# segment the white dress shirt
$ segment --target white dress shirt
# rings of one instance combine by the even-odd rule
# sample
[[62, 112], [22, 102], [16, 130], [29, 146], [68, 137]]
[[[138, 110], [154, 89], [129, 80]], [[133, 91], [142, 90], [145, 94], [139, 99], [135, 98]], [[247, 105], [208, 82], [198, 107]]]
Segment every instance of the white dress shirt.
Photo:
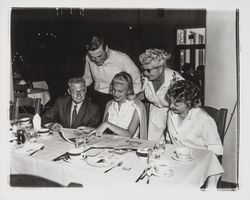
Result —
[[217, 130], [216, 124], [212, 117], [207, 114], [203, 109], [199, 108], [192, 108], [182, 123], [182, 124], [178, 125], [178, 114], [174, 114], [173, 112], [169, 111], [167, 123], [168, 123], [168, 127], [169, 135], [168, 135], [174, 144], [181, 145], [193, 148], [207, 149], [212, 151], [218, 155], [223, 155], [223, 149], [219, 134]]
[[102, 93], [109, 94], [109, 90], [110, 84], [114, 76], [118, 73], [124, 71], [130, 74], [133, 80], [134, 91], [137, 95], [141, 90], [141, 85], [140, 72], [138, 68], [128, 56], [124, 53], [115, 50], [109, 49], [107, 48], [108, 57], [105, 61], [102, 66], [97, 66], [95, 63], [90, 60], [88, 56], [86, 56], [85, 69], [84, 76], [83, 76], [86, 82], [87, 87], [88, 86], [94, 81], [94, 86], [95, 90]]

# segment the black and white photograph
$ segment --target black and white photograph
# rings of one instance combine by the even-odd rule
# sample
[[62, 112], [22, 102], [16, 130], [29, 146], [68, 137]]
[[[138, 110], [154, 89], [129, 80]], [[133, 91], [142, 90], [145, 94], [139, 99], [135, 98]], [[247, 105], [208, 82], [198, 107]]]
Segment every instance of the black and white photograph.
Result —
[[69, 2], [39, 3], [21, 1], [22, 3], [2, 3], [4, 24], [1, 33], [1, 70], [1, 127], [1, 161], [0, 199], [85, 198], [89, 199], [136, 198], [145, 199], [158, 198], [186, 198], [182, 191], [192, 192], [201, 198], [206, 195], [212, 198], [225, 195], [229, 198], [238, 195], [242, 198], [246, 198], [250, 192], [246, 190], [249, 176], [244, 170], [249, 169], [249, 149], [245, 149], [247, 144], [247, 132], [242, 124], [246, 119], [244, 104], [246, 100], [242, 86], [247, 87], [245, 67], [246, 63], [242, 58], [243, 25], [246, 9], [241, 5], [214, 6], [193, 4], [173, 5], [163, 4], [147, 4], [127, 2], [103, 5], [80, 2]]

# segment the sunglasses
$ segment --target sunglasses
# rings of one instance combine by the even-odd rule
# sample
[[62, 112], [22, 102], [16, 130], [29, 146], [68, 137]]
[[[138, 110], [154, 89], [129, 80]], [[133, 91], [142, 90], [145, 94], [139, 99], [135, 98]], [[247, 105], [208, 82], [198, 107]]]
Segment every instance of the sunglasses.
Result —
[[142, 67], [142, 72], [143, 72], [152, 73], [150, 72], [154, 69], [156, 69], [162, 66], [158, 66], [150, 69], [143, 69]]

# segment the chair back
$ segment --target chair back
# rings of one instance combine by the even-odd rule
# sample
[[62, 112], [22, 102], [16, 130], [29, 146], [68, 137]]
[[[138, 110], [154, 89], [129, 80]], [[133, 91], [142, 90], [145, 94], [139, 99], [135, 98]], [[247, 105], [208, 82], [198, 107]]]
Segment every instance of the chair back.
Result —
[[[215, 108], [208, 106], [203, 106], [202, 108], [215, 120], [217, 127], [218, 131], [222, 144], [224, 143], [225, 129], [227, 115], [228, 109], [224, 108], [219, 109], [219, 110]], [[207, 179], [204, 184], [201, 188], [202, 189], [207, 188], [208, 183], [208, 179]], [[221, 186], [221, 177], [218, 181], [217, 186], [217, 188], [220, 188]], [[220, 163], [222, 164], [222, 157], [223, 156], [219, 155], [217, 157]]]
[[[147, 123], [147, 115], [146, 110], [144, 105], [139, 99], [135, 99], [134, 101], [135, 103], [138, 107], [140, 111], [141, 116], [140, 121], [140, 131], [139, 135], [140, 139], [142, 139], [147, 140], [148, 138]], [[136, 134], [132, 137], [137, 137]]]
[[225, 128], [227, 116], [228, 109], [224, 108], [219, 109], [219, 110], [215, 108], [208, 106], [203, 106], [205, 107], [201, 107], [215, 120], [217, 126], [218, 132], [220, 136], [222, 144], [223, 144], [224, 140], [225, 132]]
[[[33, 99], [28, 97], [20, 98], [22, 97], [16, 97], [15, 101], [14, 102], [14, 119], [17, 120], [24, 117], [28, 117], [33, 118], [33, 117], [36, 113], [40, 114], [41, 100], [40, 98]], [[22, 108], [23, 112], [20, 112], [21, 109], [19, 108]], [[33, 111], [33, 113], [30, 112]]]
[[27, 84], [23, 85], [14, 84], [14, 88], [13, 86], [14, 92], [14, 97], [27, 97], [27, 86], [28, 88]]

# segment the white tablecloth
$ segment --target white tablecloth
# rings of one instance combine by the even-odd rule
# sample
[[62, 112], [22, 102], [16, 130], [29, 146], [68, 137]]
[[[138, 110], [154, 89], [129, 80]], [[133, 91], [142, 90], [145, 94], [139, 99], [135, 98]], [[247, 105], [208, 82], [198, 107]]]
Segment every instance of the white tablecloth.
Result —
[[[72, 144], [64, 141], [56, 132], [53, 136], [45, 138], [40, 138], [38, 142], [45, 144], [45, 149], [31, 156], [25, 156], [20, 154], [14, 153], [11, 154], [11, 174], [30, 174], [40, 176], [55, 181], [64, 185], [67, 185], [71, 182], [75, 182], [83, 184], [84, 187], [99, 187], [114, 185], [114, 186], [135, 185], [146, 185], [147, 178], [137, 183], [135, 181], [147, 166], [146, 160], [138, 157], [133, 151], [124, 154], [124, 165], [131, 168], [131, 170], [125, 170], [121, 167], [117, 167], [105, 174], [104, 171], [110, 167], [93, 167], [84, 162], [77, 164], [68, 163], [62, 160], [56, 162], [52, 160], [75, 146]], [[169, 160], [174, 171], [174, 175], [169, 177], [160, 177], [152, 176], [150, 180], [150, 186], [186, 187], [193, 187], [200, 188], [208, 177], [215, 177], [215, 181], [213, 184], [215, 185], [218, 179], [223, 172], [223, 169], [214, 153], [210, 151], [197, 149], [193, 149], [194, 160], [186, 162], [181, 162], [171, 159], [171, 156], [177, 146], [168, 145], [162, 159]], [[110, 143], [110, 138], [114, 138], [114, 136], [107, 135], [99, 139]], [[108, 153], [106, 149], [103, 153]]]
[[44, 106], [48, 103], [50, 99], [50, 95], [48, 91], [49, 90], [47, 90], [36, 88], [32, 89], [31, 90], [27, 95], [28, 97], [33, 98], [41, 98], [41, 104]]

